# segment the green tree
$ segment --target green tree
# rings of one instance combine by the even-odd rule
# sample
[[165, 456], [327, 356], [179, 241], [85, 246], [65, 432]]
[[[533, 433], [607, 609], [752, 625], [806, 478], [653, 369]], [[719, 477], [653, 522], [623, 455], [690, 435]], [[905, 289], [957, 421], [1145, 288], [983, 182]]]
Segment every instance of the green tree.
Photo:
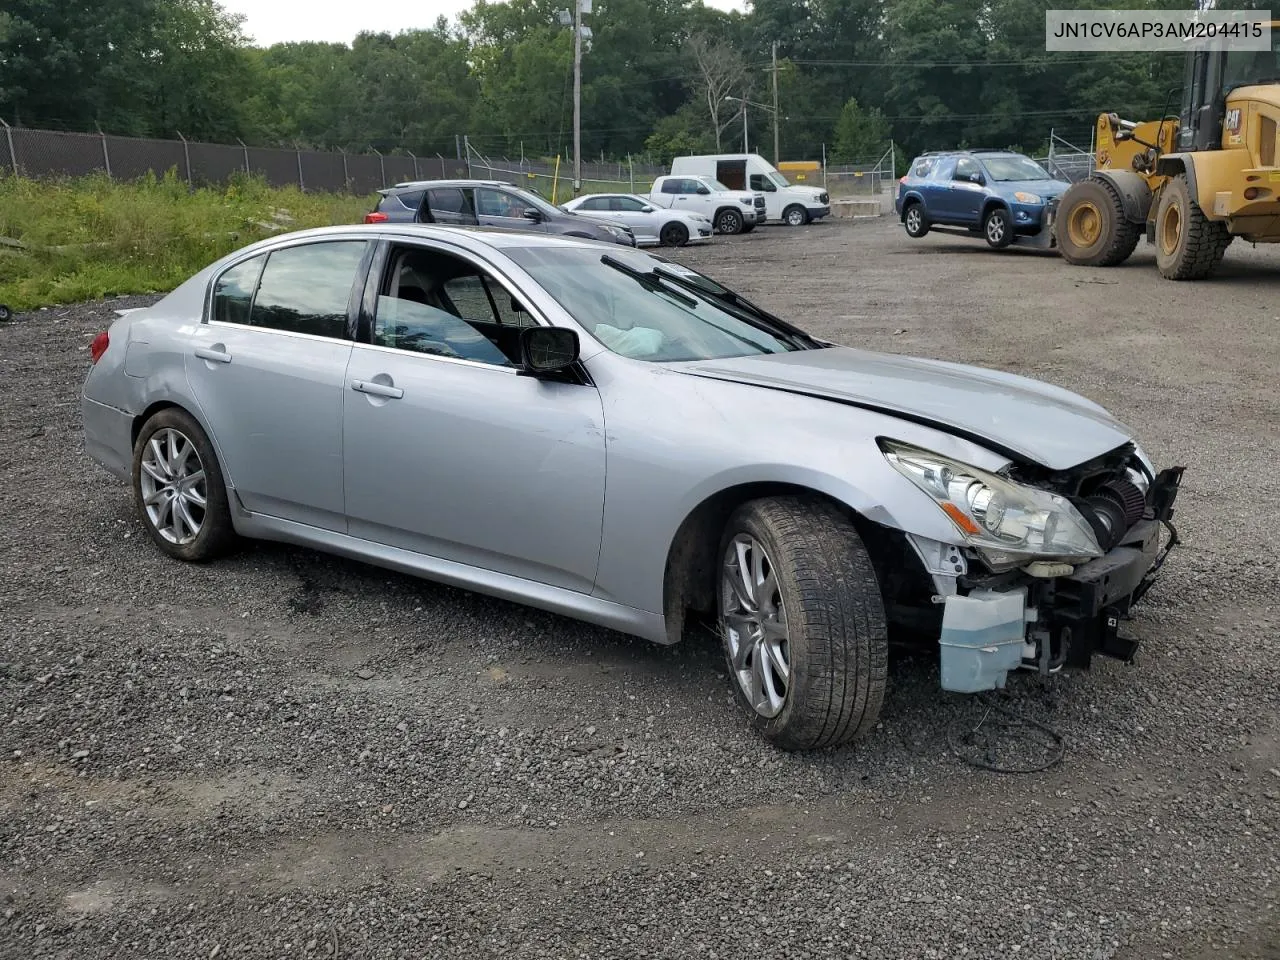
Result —
[[834, 147], [829, 158], [836, 162], [874, 162], [887, 148], [890, 137], [890, 125], [883, 117], [879, 108], [863, 109], [854, 98], [850, 98], [843, 106], [835, 128]]

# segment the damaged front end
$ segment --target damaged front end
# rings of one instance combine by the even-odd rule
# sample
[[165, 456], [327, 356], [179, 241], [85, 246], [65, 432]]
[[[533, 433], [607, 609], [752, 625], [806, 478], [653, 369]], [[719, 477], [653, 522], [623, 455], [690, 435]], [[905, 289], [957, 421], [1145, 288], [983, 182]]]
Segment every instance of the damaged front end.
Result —
[[[1069, 471], [1051, 473], [1029, 467], [1012, 467], [998, 477], [971, 470], [959, 477], [945, 465], [921, 479], [920, 463], [933, 467], [929, 457], [889, 445], [885, 455], [910, 464], [898, 468], [937, 500], [967, 538], [963, 547], [908, 535], [907, 539], [933, 584], [931, 632], [940, 645], [941, 686], [948, 691], [971, 693], [1003, 687], [1011, 670], [1028, 669], [1049, 675], [1065, 666], [1087, 667], [1095, 653], [1131, 661], [1139, 642], [1122, 634], [1120, 626], [1151, 586], [1178, 539], [1172, 520], [1183, 467], [1174, 467], [1155, 474], [1146, 459], [1131, 445]], [[1004, 492], [997, 480], [1018, 492], [1034, 491], [1024, 502], [1005, 506], [1005, 513], [994, 517]], [[1006, 552], [989, 544], [1002, 538], [1011, 541], [1020, 534], [1025, 540]], [[1081, 536], [1080, 523], [1088, 525], [1090, 537]], [[1055, 524], [1077, 527], [1058, 532]], [[1052, 555], [1060, 543], [1064, 552]], [[1090, 540], [1087, 554], [1081, 543]]]

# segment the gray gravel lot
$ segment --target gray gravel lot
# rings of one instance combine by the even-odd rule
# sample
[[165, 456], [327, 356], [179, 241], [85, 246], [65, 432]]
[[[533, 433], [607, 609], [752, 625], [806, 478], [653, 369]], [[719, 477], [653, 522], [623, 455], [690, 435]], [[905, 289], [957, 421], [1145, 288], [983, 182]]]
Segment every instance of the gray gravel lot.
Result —
[[1146, 250], [1117, 270], [1074, 269], [1050, 254], [987, 251], [979, 241], [935, 235], [913, 242], [889, 219], [760, 230], [678, 256], [819, 333], [850, 344], [994, 366], [1047, 379], [1101, 401], [1132, 425], [1156, 461], [1188, 465], [1177, 524], [1185, 540], [1131, 626], [1144, 643], [1134, 666], [1102, 661], [1088, 674], [1016, 678], [1013, 703], [1067, 736], [1064, 764], [1031, 777], [982, 773], [947, 754], [947, 723], [979, 715], [975, 702], [939, 691], [931, 658], [896, 658], [881, 725], [859, 746], [815, 755], [784, 755], [755, 738], [735, 709], [714, 640], [695, 636], [669, 650], [532, 610], [289, 547], [257, 544], [214, 566], [186, 567], [160, 557], [135, 518], [127, 489], [83, 457], [77, 397], [91, 339], [128, 300], [38, 311], [0, 329], [0, 958], [475, 957], [1280, 958], [1280, 533], [1280, 251], [1232, 247], [1219, 280], [1192, 285], [1161, 281]]

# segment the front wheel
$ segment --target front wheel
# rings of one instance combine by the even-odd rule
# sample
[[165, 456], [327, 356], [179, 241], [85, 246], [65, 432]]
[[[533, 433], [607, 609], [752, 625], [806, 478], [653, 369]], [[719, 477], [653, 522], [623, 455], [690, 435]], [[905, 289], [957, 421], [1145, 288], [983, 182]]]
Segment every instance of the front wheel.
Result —
[[1179, 174], [1168, 181], [1161, 191], [1156, 216], [1156, 259], [1158, 268], [1163, 278], [1175, 280], [1195, 280], [1207, 278], [1216, 270], [1233, 238], [1225, 223], [1210, 220], [1192, 197], [1186, 174]]
[[717, 213], [715, 220], [715, 228], [717, 233], [724, 234], [737, 234], [743, 231], [744, 218], [738, 211], [727, 208]]
[[132, 466], [132, 484], [136, 504], [152, 540], [169, 556], [185, 561], [198, 562], [210, 559], [226, 551], [235, 539], [223, 476], [211, 443], [198, 423], [186, 411], [169, 407], [153, 415], [141, 428], [135, 445]]
[[887, 668], [887, 635], [881, 594], [868, 552], [849, 519], [832, 505], [818, 498], [790, 496], [749, 501], [732, 514], [721, 539], [718, 593], [721, 637], [735, 698], [761, 735], [785, 750], [807, 750], [847, 743], [866, 733], [877, 719], [883, 700]]
[[678, 247], [685, 245], [689, 239], [689, 230], [684, 224], [677, 222], [671, 222], [662, 227], [659, 238], [662, 245]]
[[1012, 243], [1014, 238], [1014, 230], [1008, 211], [1001, 207], [994, 207], [986, 215], [983, 220], [983, 235], [988, 245], [994, 249], [1004, 249]]
[[805, 225], [809, 219], [806, 210], [798, 204], [789, 206], [783, 211], [782, 219], [785, 224], [792, 227]]

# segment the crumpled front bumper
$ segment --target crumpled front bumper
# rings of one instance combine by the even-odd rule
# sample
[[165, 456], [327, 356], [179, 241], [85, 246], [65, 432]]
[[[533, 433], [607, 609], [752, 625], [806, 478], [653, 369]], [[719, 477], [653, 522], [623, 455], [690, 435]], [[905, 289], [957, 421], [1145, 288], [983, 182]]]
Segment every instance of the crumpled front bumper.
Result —
[[[1039, 219], [1040, 229], [1035, 234], [1015, 233], [1015, 243], [1020, 246], [1042, 249], [1056, 249], [1057, 244], [1054, 226], [1057, 216], [1059, 198], [1051, 198], [1042, 206]], [[1015, 230], [1023, 230], [1033, 225], [1030, 220], [1024, 221], [1015, 216]], [[1028, 213], [1034, 208], [1024, 208]]]
[[1131, 662], [1140, 642], [1121, 634], [1120, 625], [1153, 584], [1172, 548], [1180, 542], [1171, 521], [1183, 467], [1165, 469], [1152, 483], [1146, 517], [1134, 524], [1109, 552], [1072, 569], [1067, 575], [1048, 578], [1026, 577], [1002, 588], [975, 590], [966, 595], [946, 597], [941, 637], [942, 687], [947, 690], [970, 693], [1004, 687], [1008, 672], [1021, 667], [1048, 675], [1064, 666], [1087, 667], [1096, 653]]

